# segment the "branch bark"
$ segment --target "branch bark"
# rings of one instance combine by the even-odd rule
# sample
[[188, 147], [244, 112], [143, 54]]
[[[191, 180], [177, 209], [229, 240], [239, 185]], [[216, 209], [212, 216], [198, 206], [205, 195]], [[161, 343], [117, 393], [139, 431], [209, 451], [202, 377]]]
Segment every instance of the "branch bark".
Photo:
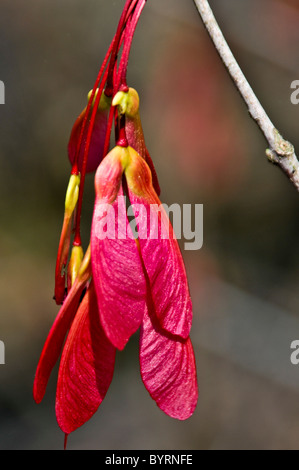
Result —
[[223, 62], [248, 108], [250, 114], [261, 130], [264, 135], [269, 147], [266, 152], [269, 161], [279, 166], [284, 172], [299, 192], [299, 163], [293, 145], [284, 139], [280, 133], [275, 127], [256, 96], [243, 73], [227, 43], [210, 7], [208, 0], [193, 0], [205, 26]]

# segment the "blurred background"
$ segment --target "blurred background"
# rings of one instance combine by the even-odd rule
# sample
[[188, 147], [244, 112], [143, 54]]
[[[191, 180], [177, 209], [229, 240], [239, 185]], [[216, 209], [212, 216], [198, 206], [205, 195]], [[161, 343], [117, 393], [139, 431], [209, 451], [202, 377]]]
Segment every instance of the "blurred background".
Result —
[[[192, 336], [197, 362], [200, 392], [198, 406], [193, 416], [185, 422], [178, 422], [164, 415], [150, 398], [141, 381], [138, 362], [138, 333], [131, 339], [125, 350], [117, 355], [115, 374], [106, 398], [95, 416], [69, 438], [68, 449], [299, 449], [299, 367], [290, 363], [291, 342], [299, 338], [299, 294], [298, 195], [281, 170], [267, 162], [265, 151], [267, 145], [231, 82], [203, 27], [192, 0], [149, 0], [135, 35], [129, 66], [129, 85], [138, 89], [141, 101], [141, 115], [147, 144], [158, 173], [162, 190], [162, 203], [204, 204], [204, 244], [200, 251], [183, 251], [194, 307]], [[0, 105], [0, 241], [1, 264], [0, 277], [0, 338], [5, 344], [5, 365], [0, 365], [0, 449], [63, 449], [63, 435], [56, 423], [54, 407], [57, 369], [53, 373], [43, 402], [37, 406], [32, 400], [32, 385], [36, 367], [43, 344], [58, 310], [53, 299], [55, 259], [62, 221], [65, 192], [70, 170], [66, 149], [73, 122], [86, 104], [86, 94], [93, 86], [97, 73], [117, 26], [124, 0], [0, 0], [0, 79], [5, 83], [5, 105]], [[290, 103], [291, 82], [299, 78], [299, 4], [297, 0], [211, 0], [211, 5], [227, 39], [246, 76], [277, 128], [299, 150], [299, 107]], [[90, 176], [84, 201], [84, 232], [87, 244], [93, 203], [93, 182]]]

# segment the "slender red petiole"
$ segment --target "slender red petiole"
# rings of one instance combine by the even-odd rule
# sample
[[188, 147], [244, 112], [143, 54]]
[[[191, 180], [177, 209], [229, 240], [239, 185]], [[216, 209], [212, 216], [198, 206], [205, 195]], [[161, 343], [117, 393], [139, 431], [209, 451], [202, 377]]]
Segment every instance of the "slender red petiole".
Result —
[[120, 48], [121, 37], [126, 24], [132, 12], [132, 8], [133, 4], [136, 5], [136, 0], [127, 0], [121, 15], [118, 25], [116, 33], [114, 37], [114, 45], [109, 65], [109, 69], [106, 89], [108, 93], [112, 94], [113, 90], [113, 84], [114, 68], [117, 60], [117, 56]]
[[65, 433], [64, 438], [64, 450], [66, 450], [67, 446], [68, 435], [69, 434]]
[[117, 145], [121, 147], [128, 147], [128, 141], [126, 136], [125, 125], [125, 115], [121, 115], [119, 119], [119, 129], [118, 136]]
[[[126, 74], [130, 50], [135, 30], [142, 11], [147, 0], [127, 0], [120, 19], [116, 33], [107, 53], [92, 91], [84, 118], [80, 135], [75, 162], [73, 166], [72, 172], [78, 174], [78, 170], [77, 161], [81, 146], [86, 125], [90, 112], [91, 107], [95, 97], [89, 124], [84, 153], [81, 172], [81, 177], [77, 207], [75, 230], [73, 245], [81, 245], [80, 225], [86, 169], [88, 156], [95, 119], [97, 110], [104, 87], [106, 96], [111, 96], [119, 89], [118, 85], [119, 81], [116, 76], [120, 77], [120, 85], [122, 90], [127, 89], [126, 80]], [[110, 140], [110, 136], [113, 123], [114, 112], [110, 111], [104, 149], [104, 157], [108, 151]], [[126, 144], [126, 140], [124, 126], [121, 122], [119, 138], [122, 146]], [[117, 56], [124, 41], [123, 51], [118, 73], [116, 72]], [[109, 60], [109, 64], [102, 79], [101, 78]], [[98, 87], [98, 92], [96, 98], [95, 94]]]
[[[104, 158], [107, 154], [109, 150], [110, 141], [112, 128], [115, 117], [117, 112], [117, 108], [112, 106], [111, 107], [109, 113], [108, 122], [107, 127], [105, 140], [103, 154]], [[114, 78], [113, 80], [115, 84], [117, 73], [117, 64], [115, 64], [114, 71]]]
[[79, 138], [77, 148], [75, 159], [72, 170], [72, 174], [78, 174], [78, 159], [86, 126], [92, 104], [94, 99], [95, 93], [107, 64], [113, 48], [114, 40], [111, 43], [103, 62], [96, 80], [90, 97], [87, 106], [81, 129]]
[[126, 79], [129, 56], [134, 35], [142, 11], [146, 4], [146, 0], [140, 0], [137, 4], [133, 14], [132, 13], [131, 19], [127, 22], [125, 34], [125, 39], [124, 46], [119, 68], [118, 83], [118, 89], [124, 90], [127, 89], [127, 84]]
[[[105, 91], [106, 96], [111, 96], [113, 92], [108, 85], [110, 79], [109, 76], [109, 72], [111, 75], [111, 69], [114, 70], [114, 66], [119, 49], [123, 41], [123, 31], [127, 21], [136, 5], [139, 0], [128, 0], [124, 11], [120, 20], [118, 29], [110, 45], [103, 62], [95, 83], [87, 106], [79, 137], [75, 159], [72, 170], [72, 174], [78, 174], [78, 157], [79, 155], [84, 133], [89, 115], [92, 103], [94, 99], [95, 94], [104, 71], [110, 58], [109, 69]], [[113, 85], [113, 79], [112, 82]]]
[[[75, 246], [82, 246], [80, 228], [80, 222], [82, 209], [83, 195], [85, 179], [87, 162], [88, 156], [91, 140], [95, 119], [101, 96], [104, 89], [107, 78], [108, 71], [107, 69], [99, 87], [98, 90], [93, 107], [87, 134], [86, 143], [84, 150], [84, 154], [83, 158], [79, 191], [77, 206], [75, 233], [73, 244]], [[91, 94], [91, 99], [93, 99], [92, 96]]]

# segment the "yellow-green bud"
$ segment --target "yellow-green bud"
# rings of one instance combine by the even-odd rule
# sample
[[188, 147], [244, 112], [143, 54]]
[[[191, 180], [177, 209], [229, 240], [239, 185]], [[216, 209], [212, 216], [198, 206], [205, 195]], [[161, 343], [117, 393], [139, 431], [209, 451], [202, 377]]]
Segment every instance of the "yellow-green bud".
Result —
[[81, 246], [73, 246], [68, 267], [68, 280], [69, 278], [70, 287], [73, 285], [78, 274], [81, 266], [84, 254]]
[[[105, 110], [110, 108], [111, 104], [111, 97], [106, 96], [103, 90], [99, 103], [98, 108], [98, 109]], [[96, 89], [92, 104], [93, 107], [98, 93], [98, 89]], [[87, 97], [88, 102], [90, 98], [93, 90], [90, 90], [87, 96]]]
[[118, 106], [119, 113], [121, 114], [125, 114], [130, 117], [135, 117], [139, 110], [139, 98], [138, 94], [136, 90], [130, 87], [128, 92], [125, 92], [121, 91], [117, 92], [113, 99], [112, 104], [114, 106]]
[[76, 175], [72, 174], [70, 178], [66, 194], [65, 203], [65, 211], [67, 215], [71, 216], [76, 206], [78, 200], [79, 192], [80, 179], [80, 175]]

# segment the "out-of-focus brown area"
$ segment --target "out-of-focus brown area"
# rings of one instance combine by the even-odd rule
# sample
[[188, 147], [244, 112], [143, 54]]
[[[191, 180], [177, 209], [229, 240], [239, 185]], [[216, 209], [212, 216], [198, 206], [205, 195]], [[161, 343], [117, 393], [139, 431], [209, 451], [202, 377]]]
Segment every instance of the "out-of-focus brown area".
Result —
[[[138, 333], [133, 337], [124, 351], [118, 354], [114, 379], [105, 399], [95, 417], [69, 437], [69, 449], [299, 449], [299, 367], [290, 363], [290, 343], [299, 338], [298, 249], [299, 197], [291, 184], [279, 169], [267, 162], [265, 151], [267, 144], [246, 109], [214, 50], [191, 0], [149, 0], [136, 33], [130, 58], [128, 83], [139, 91], [141, 102], [141, 113], [147, 145], [157, 169], [162, 190], [161, 198], [164, 203], [204, 204], [204, 245], [199, 251], [185, 251], [181, 240], [194, 306], [192, 337], [197, 361], [200, 391], [198, 407], [192, 418], [185, 422], [178, 422], [161, 413], [141, 383], [138, 360]], [[58, 310], [53, 300], [55, 259], [62, 220], [64, 199], [70, 168], [65, 151], [73, 122], [86, 103], [86, 95], [92, 87], [107, 48], [114, 34], [124, 1], [99, 0], [73, 1], [2, 0], [0, 8], [0, 79], [5, 83], [5, 105], [0, 105], [0, 238], [1, 242], [0, 299], [0, 338], [5, 344], [5, 364], [0, 366], [0, 449], [59, 449], [63, 447], [63, 435], [56, 424], [54, 406], [57, 369], [52, 375], [44, 401], [38, 406], [32, 400], [32, 385], [36, 366], [45, 338]], [[299, 150], [298, 118], [299, 108], [290, 102], [291, 82], [299, 78], [299, 17], [298, 2], [289, 0], [211, 0], [211, 6], [236, 57], [265, 108], [280, 131]], [[90, 176], [84, 201], [84, 237], [87, 244], [93, 202], [93, 182]]]

